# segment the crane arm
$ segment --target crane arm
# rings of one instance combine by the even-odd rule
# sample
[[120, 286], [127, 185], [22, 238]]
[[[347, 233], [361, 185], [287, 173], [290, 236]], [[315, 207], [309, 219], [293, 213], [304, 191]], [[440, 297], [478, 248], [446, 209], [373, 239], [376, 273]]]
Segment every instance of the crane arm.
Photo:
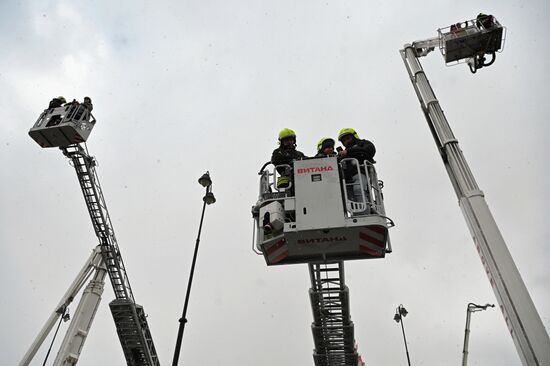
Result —
[[415, 50], [416, 54], [419, 57], [425, 56], [435, 49], [435, 48], [440, 47], [441, 42], [440, 37], [435, 37], [429, 39], [417, 41], [413, 42], [412, 46]]
[[502, 236], [486, 202], [483, 193], [478, 186], [431, 86], [419, 61], [413, 45], [406, 45], [400, 52], [412, 83], [452, 184], [476, 247], [488, 276], [523, 365], [550, 365], [550, 340], [539, 315]]
[[59, 349], [57, 356], [53, 364], [55, 366], [73, 366], [78, 362], [82, 349], [86, 340], [96, 313], [99, 306], [104, 288], [104, 282], [107, 272], [103, 265], [97, 267], [94, 275], [86, 287], [76, 310], [73, 315], [71, 322]]
[[94, 269], [99, 267], [102, 259], [100, 247], [96, 247], [92, 252], [90, 256], [86, 261], [82, 268], [61, 299], [42, 328], [19, 364], [19, 366], [27, 366], [31, 361], [52, 329], [59, 317], [63, 315], [64, 311], [73, 300], [84, 285]]

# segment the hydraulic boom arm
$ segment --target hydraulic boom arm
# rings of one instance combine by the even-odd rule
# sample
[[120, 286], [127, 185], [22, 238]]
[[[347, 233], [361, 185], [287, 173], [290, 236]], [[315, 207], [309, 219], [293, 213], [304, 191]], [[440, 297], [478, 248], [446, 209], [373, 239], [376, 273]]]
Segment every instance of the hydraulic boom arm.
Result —
[[454, 189], [471, 234], [488, 276], [523, 365], [550, 365], [550, 340], [532, 300], [485, 200], [483, 192], [479, 188], [454, 135], [422, 67], [418, 59], [421, 55], [417, 54], [414, 46], [406, 45], [400, 52], [419, 100], [426, 119]]
[[[102, 261], [101, 255], [99, 247], [96, 247], [90, 256], [87, 260], [75, 279], [61, 299], [59, 303], [50, 316], [19, 364], [19, 366], [25, 366], [29, 365], [38, 350], [41, 346], [48, 334], [50, 333], [56, 322], [65, 312], [70, 303], [72, 302], [91, 275], [94, 270], [101, 271], [100, 268]], [[79, 313], [78, 309], [75, 314]], [[72, 324], [76, 321], [73, 319]], [[80, 303], [84, 302], [82, 299]]]

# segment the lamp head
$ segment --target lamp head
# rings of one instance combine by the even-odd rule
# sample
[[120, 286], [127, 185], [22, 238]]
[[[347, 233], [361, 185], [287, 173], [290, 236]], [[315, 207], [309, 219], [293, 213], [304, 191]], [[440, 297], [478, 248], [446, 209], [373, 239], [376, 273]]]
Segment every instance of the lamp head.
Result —
[[401, 318], [400, 314], [396, 313], [394, 316], [393, 320], [394, 318], [394, 322], [395, 320], [398, 324], [400, 322]]
[[208, 205], [212, 204], [216, 202], [216, 200], [212, 192], [207, 192], [203, 198], [203, 201]]
[[402, 306], [400, 306], [399, 309], [400, 314], [404, 317], [406, 317], [408, 313], [408, 311]]
[[488, 303], [484, 305], [480, 305], [472, 303], [469, 303], [468, 306], [468, 310], [472, 312], [478, 311], [485, 310], [489, 307], [493, 307], [495, 306], [494, 304], [490, 304]]
[[202, 175], [198, 180], [199, 184], [200, 184], [204, 187], [209, 187], [212, 183], [211, 179], [209, 175], [209, 173], [208, 171]]

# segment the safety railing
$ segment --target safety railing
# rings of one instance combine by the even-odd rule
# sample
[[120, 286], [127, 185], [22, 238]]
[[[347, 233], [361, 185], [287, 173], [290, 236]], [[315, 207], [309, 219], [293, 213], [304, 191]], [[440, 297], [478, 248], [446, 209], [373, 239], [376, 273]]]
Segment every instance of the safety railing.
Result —
[[456, 23], [446, 27], [438, 29], [439, 38], [442, 40], [446, 37], [452, 37], [454, 38], [469, 34], [482, 32], [483, 31], [490, 31], [496, 28], [502, 28], [502, 26], [494, 16], [490, 15], [486, 15], [478, 18]]
[[385, 211], [382, 192], [383, 182], [378, 180], [377, 174], [373, 164], [367, 161], [360, 163], [356, 158], [343, 158], [340, 162], [342, 189], [346, 211], [352, 216], [357, 215], [379, 214], [385, 217]]
[[65, 118], [68, 120], [72, 120], [74, 122], [89, 121], [90, 117], [91, 117], [91, 113], [85, 104], [75, 103], [73, 102]]
[[[260, 175], [259, 186], [259, 193], [258, 202], [252, 208], [252, 215], [254, 219], [254, 224], [252, 245], [253, 251], [257, 254], [261, 254], [259, 245], [263, 240], [261, 226], [261, 220], [259, 216], [260, 207], [265, 205], [273, 201], [280, 201], [284, 199], [294, 199], [293, 192], [293, 179], [292, 166], [287, 164], [283, 164], [275, 166], [271, 169], [266, 169], [272, 162], [266, 162], [262, 167], [258, 173]], [[278, 187], [277, 182], [280, 176], [286, 176], [289, 178], [287, 187]], [[296, 221], [291, 212], [286, 212], [285, 222]]]
[[88, 123], [95, 124], [95, 118], [84, 104], [81, 104], [77, 102], [74, 102], [63, 106], [51, 109], [47, 109], [40, 115], [35, 123], [34, 127], [49, 127], [56, 126], [63, 123], [70, 122], [78, 124], [83, 122]]
[[[271, 162], [267, 162], [262, 167], [258, 174], [260, 175], [259, 200], [279, 199], [284, 197], [288, 197], [292, 196], [293, 181], [292, 180], [292, 166], [288, 164], [284, 164], [273, 166], [273, 168], [268, 170], [266, 167], [273, 164]], [[288, 177], [288, 184], [284, 187], [277, 184], [280, 180], [281, 177]]]
[[[465, 62], [476, 53], [481, 52], [487, 53], [502, 52], [505, 44], [506, 36], [506, 28], [502, 26], [494, 16], [490, 15], [486, 15], [477, 18], [456, 23], [446, 27], [438, 29], [439, 47], [442, 54], [448, 66]], [[462, 52], [457, 55], [454, 48], [452, 54], [448, 54], [447, 46], [452, 42], [460, 39], [470, 39], [467, 44], [468, 50]], [[468, 52], [472, 55], [467, 54]]]
[[[360, 162], [354, 158], [344, 158], [339, 161], [342, 193], [344, 198], [344, 206], [349, 216], [360, 215], [377, 214], [385, 216], [385, 210], [382, 190], [383, 186], [383, 182], [378, 179], [376, 170], [373, 164], [367, 161]], [[272, 163], [266, 162], [258, 174], [260, 175], [259, 188], [259, 201], [263, 204], [272, 201], [293, 197], [293, 192], [292, 169], [291, 165], [285, 164], [275, 166], [271, 169], [265, 169]], [[277, 187], [278, 179], [282, 176], [289, 177], [288, 187]]]
[[351, 216], [359, 214], [365, 214], [369, 213], [368, 207], [370, 201], [369, 196], [370, 188], [369, 190], [370, 183], [367, 175], [367, 171], [361, 168], [358, 160], [354, 158], [345, 158], [340, 161], [341, 185], [344, 198], [345, 208]]
[[382, 216], [386, 216], [382, 190], [383, 188], [383, 181], [378, 179], [376, 170], [373, 164], [367, 161], [364, 161], [364, 167], [367, 174], [367, 178], [369, 182], [368, 187], [369, 187], [370, 197], [372, 197], [371, 206], [373, 209], [373, 211]]
[[[293, 176], [293, 169], [291, 165], [285, 164], [274, 166], [272, 175], [273, 177], [273, 181], [272, 185], [273, 189], [279, 192], [290, 192], [292, 188], [293, 184], [292, 178]], [[284, 186], [281, 185], [285, 180], [288, 184]], [[284, 181], [280, 185], [281, 180]], [[284, 180], [282, 178], [287, 178]]]

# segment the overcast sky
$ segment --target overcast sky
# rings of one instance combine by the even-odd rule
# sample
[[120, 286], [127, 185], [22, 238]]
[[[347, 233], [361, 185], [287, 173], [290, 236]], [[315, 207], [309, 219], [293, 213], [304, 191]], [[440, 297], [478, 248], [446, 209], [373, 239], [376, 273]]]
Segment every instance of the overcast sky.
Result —
[[[480, 11], [493, 14], [508, 28], [505, 49], [493, 66], [472, 75], [465, 65], [446, 67], [438, 51], [421, 61], [497, 222], [546, 327], [550, 326], [549, 184], [547, 108], [550, 103], [547, 36], [550, 5], [547, 1], [444, 1], [387, 3], [367, 1], [117, 1], [7, 1], [0, 2], [0, 259], [2, 364], [13, 365], [20, 359], [97, 242], [73, 169], [57, 149], [41, 149], [26, 133], [53, 96], [62, 95], [69, 99], [92, 96], [97, 124], [87, 143], [99, 162], [98, 173], [137, 302], [144, 306], [162, 365], [171, 363], [204, 192], [196, 180], [206, 169], [211, 171], [217, 203], [207, 209], [180, 362], [189, 365], [313, 365], [310, 298], [307, 265], [269, 267], [251, 251], [252, 227], [250, 208], [257, 198], [257, 171], [275, 149], [277, 131], [288, 126], [297, 132], [299, 149], [312, 156], [320, 136], [335, 136], [341, 127], [352, 127], [376, 144], [379, 177], [385, 181], [386, 212], [398, 224], [391, 231], [394, 252], [383, 260], [346, 262], [346, 275], [358, 348], [368, 365], [404, 365], [406, 361], [400, 328], [391, 318], [400, 302], [409, 310], [405, 325], [413, 365], [455, 365], [460, 364], [467, 302], [496, 303], [495, 299], [398, 51], [406, 43], [435, 36], [437, 28], [474, 17]], [[520, 365], [520, 361], [499, 309], [473, 314], [469, 362], [473, 365]], [[102, 303], [78, 365], [121, 365], [125, 362], [108, 306], [115, 295], [107, 282]], [[42, 364], [46, 346], [37, 355], [33, 364]]]

